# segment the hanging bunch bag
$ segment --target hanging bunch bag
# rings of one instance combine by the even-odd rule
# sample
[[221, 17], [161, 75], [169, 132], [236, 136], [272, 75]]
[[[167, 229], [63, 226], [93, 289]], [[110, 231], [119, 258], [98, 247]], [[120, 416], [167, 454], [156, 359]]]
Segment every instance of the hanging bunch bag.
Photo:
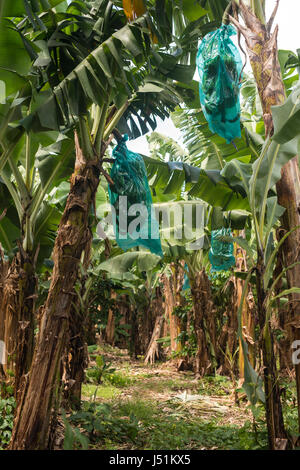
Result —
[[200, 80], [200, 102], [211, 131], [226, 139], [227, 143], [231, 142], [236, 138], [241, 138], [240, 117], [240, 79], [243, 66], [239, 51], [232, 41], [231, 36], [236, 34], [235, 30], [233, 26], [223, 24], [219, 29], [206, 35], [202, 41], [197, 54], [197, 63]]
[[182, 289], [183, 291], [187, 290], [191, 288], [189, 278], [186, 271], [189, 271], [187, 264], [186, 263], [184, 267], [185, 271], [184, 276], [184, 281]]
[[224, 241], [223, 242], [222, 237], [227, 236], [232, 236], [231, 229], [225, 228], [217, 230], [213, 230], [211, 236], [211, 248], [209, 252], [209, 259], [211, 263], [212, 267], [211, 271], [226, 271], [235, 265], [235, 258], [233, 254], [234, 250], [233, 243]]
[[[153, 253], [163, 257], [160, 239], [159, 230], [159, 226], [154, 213], [151, 193], [148, 182], [146, 170], [143, 158], [139, 154], [129, 151], [126, 144], [128, 137], [126, 134], [113, 151], [113, 155], [115, 161], [112, 167], [110, 175], [115, 185], [109, 187], [109, 194], [110, 202], [115, 209], [116, 215], [114, 222], [114, 227], [117, 244], [125, 251], [137, 246], [144, 246]], [[139, 206], [132, 207], [138, 204]]]

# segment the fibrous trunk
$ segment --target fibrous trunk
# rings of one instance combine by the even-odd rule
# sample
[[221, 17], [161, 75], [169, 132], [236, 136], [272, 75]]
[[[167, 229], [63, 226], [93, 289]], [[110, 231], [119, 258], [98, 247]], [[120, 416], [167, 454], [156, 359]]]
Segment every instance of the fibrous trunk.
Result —
[[[115, 318], [114, 309], [112, 306], [109, 310], [108, 314], [107, 327], [106, 325], [105, 336], [106, 342], [114, 346], [115, 342]], [[111, 299], [115, 300], [116, 298], [116, 294], [115, 292], [111, 292]]]
[[159, 344], [157, 341], [161, 336], [164, 321], [163, 308], [163, 300], [162, 293], [160, 287], [156, 287], [156, 297], [152, 300], [151, 304], [152, 316], [155, 322], [152, 328], [152, 334], [146, 350], [145, 358], [144, 362], [153, 364], [157, 358], [158, 361], [161, 357], [161, 352]]
[[73, 307], [69, 316], [75, 321], [70, 322], [68, 342], [64, 363], [64, 372], [63, 376], [64, 392], [64, 398], [69, 407], [73, 409], [79, 409], [81, 405], [81, 398], [82, 386], [85, 376], [85, 369], [87, 366], [87, 360], [88, 356], [86, 340], [86, 314], [87, 313]]
[[[300, 225], [300, 175], [298, 163], [298, 159], [294, 158], [290, 163], [288, 167], [283, 169], [281, 179], [277, 186], [278, 201], [280, 205], [287, 208], [282, 218], [282, 228], [287, 232]], [[290, 296], [289, 316], [288, 314], [284, 325], [287, 329], [288, 336], [290, 343], [288, 350], [289, 357], [291, 357], [291, 346], [294, 341], [300, 341], [300, 294], [294, 293]], [[283, 262], [285, 267], [291, 266], [300, 261], [300, 230], [295, 230], [289, 236], [283, 244]], [[296, 287], [300, 288], [300, 265], [296, 265], [287, 271], [288, 288]], [[295, 364], [297, 393], [298, 401], [298, 411], [299, 433], [300, 431], [300, 364]]]
[[196, 273], [191, 282], [191, 292], [193, 300], [194, 318], [194, 328], [197, 340], [197, 348], [195, 368], [196, 379], [204, 376], [203, 375], [212, 370], [212, 350], [215, 351], [216, 339], [213, 312], [213, 304], [211, 296], [210, 282], [204, 268], [200, 272]]
[[70, 312], [74, 296], [74, 286], [77, 279], [79, 263], [83, 252], [89, 243], [92, 236], [88, 221], [90, 207], [95, 195], [99, 182], [99, 169], [97, 161], [87, 161], [80, 148], [79, 143], [76, 136], [76, 160], [75, 171], [71, 179], [71, 186], [65, 210], [60, 223], [53, 254], [54, 268], [48, 296], [42, 315], [38, 337], [32, 365], [26, 387], [23, 392], [22, 399], [18, 406], [10, 449], [46, 449], [48, 442], [50, 417], [58, 379], [68, 326]]
[[[85, 273], [80, 280], [80, 292], [81, 302], [79, 297], [73, 302], [70, 314], [71, 322], [69, 322], [68, 340], [64, 360], [63, 382], [64, 386], [64, 399], [69, 407], [73, 409], [80, 409], [81, 401], [82, 386], [85, 376], [85, 369], [88, 365], [87, 334], [88, 306], [87, 301], [83, 301], [86, 291], [86, 282], [88, 277]], [[84, 253], [83, 266], [85, 272], [90, 264], [90, 259], [91, 243], [86, 249]]]
[[[253, 305], [251, 309], [251, 299], [253, 295], [249, 286], [243, 304], [241, 319], [242, 332], [244, 341], [247, 343], [250, 363], [254, 366], [255, 357], [254, 350], [254, 328]], [[245, 250], [237, 246], [236, 253], [236, 272], [247, 272], [246, 254]], [[236, 276], [235, 277], [234, 282], [235, 284], [237, 310], [241, 302], [244, 285], [244, 281]], [[244, 378], [244, 359], [241, 340], [239, 340], [239, 373], [240, 379]], [[244, 237], [244, 232], [240, 235]]]
[[154, 364], [155, 360], [159, 360], [160, 358], [160, 352], [159, 345], [156, 341], [161, 337], [161, 333], [164, 320], [164, 315], [159, 315], [161, 316], [157, 316], [154, 327], [151, 339], [147, 349], [144, 361], [146, 365], [147, 363]]
[[[278, 349], [279, 356], [280, 372], [281, 374], [289, 376], [292, 372], [293, 368], [292, 358], [290, 352], [291, 345], [293, 341], [292, 321], [293, 315], [293, 307], [288, 303], [282, 304], [279, 297], [276, 302], [277, 306], [278, 318], [275, 318], [275, 326], [281, 333], [280, 337], [276, 339], [276, 345]], [[278, 278], [284, 269], [283, 252], [283, 248], [281, 245], [277, 258], [276, 266], [274, 270], [274, 279]], [[274, 292], [276, 296], [279, 296], [283, 289], [283, 280], [281, 277], [276, 286]], [[279, 227], [276, 231], [277, 242], [279, 242], [284, 234], [284, 230]]]
[[3, 334], [6, 347], [7, 363], [4, 368], [8, 367], [14, 371], [15, 383], [15, 395], [17, 399], [21, 391], [24, 375], [28, 373], [32, 361], [34, 341], [34, 312], [36, 281], [34, 257], [32, 254], [24, 251], [21, 245], [19, 245], [19, 251], [15, 256], [8, 270], [4, 279], [2, 303], [1, 308], [4, 321], [4, 330]]
[[181, 342], [178, 337], [181, 331], [181, 323], [179, 317], [176, 315], [175, 308], [182, 306], [183, 299], [180, 293], [182, 289], [184, 278], [184, 274], [183, 267], [182, 263], [171, 263], [170, 267], [172, 274], [168, 277], [164, 275], [163, 279], [165, 302], [165, 315], [169, 322], [169, 326], [171, 346], [171, 352], [174, 353], [179, 354], [182, 348]]

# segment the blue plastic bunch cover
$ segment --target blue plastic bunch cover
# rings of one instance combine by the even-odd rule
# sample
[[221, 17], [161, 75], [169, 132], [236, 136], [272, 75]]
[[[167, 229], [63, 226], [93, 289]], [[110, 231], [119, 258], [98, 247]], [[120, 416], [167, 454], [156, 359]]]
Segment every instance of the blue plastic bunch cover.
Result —
[[[186, 272], [184, 274], [184, 281], [183, 285], [182, 290], [187, 290], [191, 288], [189, 278]], [[187, 271], [189, 271], [187, 264], [186, 263], [184, 269]]]
[[203, 112], [208, 123], [211, 131], [226, 139], [227, 143], [231, 142], [236, 138], [241, 138], [240, 113], [240, 79], [243, 66], [239, 51], [230, 38], [237, 33], [233, 26], [223, 24], [218, 30], [211, 32], [205, 36], [200, 45], [197, 56], [197, 64], [200, 81], [200, 100]]
[[228, 236], [232, 236], [230, 228], [223, 228], [218, 230], [213, 230], [211, 234], [211, 248], [209, 252], [209, 259], [211, 263], [212, 267], [211, 271], [226, 271], [235, 265], [235, 258], [233, 254], [234, 250], [234, 246], [233, 243], [222, 240], [222, 237]]
[[[137, 246], [143, 246], [150, 250], [152, 253], [163, 256], [159, 232], [159, 225], [154, 213], [150, 188], [148, 182], [146, 169], [143, 158], [138, 154], [131, 151], [127, 148], [126, 142], [129, 135], [125, 135], [113, 151], [114, 162], [110, 174], [115, 185], [109, 187], [109, 194], [110, 202], [116, 211], [116, 217], [114, 223], [114, 227], [117, 244], [125, 251]], [[136, 204], [142, 205], [143, 210], [132, 215], [135, 210], [132, 206]], [[120, 198], [120, 196], [126, 196], [127, 198]]]

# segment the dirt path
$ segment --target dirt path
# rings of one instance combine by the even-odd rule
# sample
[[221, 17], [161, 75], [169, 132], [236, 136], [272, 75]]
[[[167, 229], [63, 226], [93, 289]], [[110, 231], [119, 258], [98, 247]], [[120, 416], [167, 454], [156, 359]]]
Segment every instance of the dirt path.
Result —
[[[219, 376], [195, 380], [193, 372], [177, 372], [172, 363], [159, 363], [152, 365], [145, 365], [142, 360], [132, 361], [126, 351], [105, 346], [98, 351], [114, 371], [106, 376], [103, 383], [97, 390], [96, 402], [111, 406], [112, 414], [120, 419], [126, 420], [130, 416], [134, 416], [139, 429], [138, 442], [125, 442], [123, 446], [108, 438], [100, 448], [149, 448], [153, 449], [174, 448], [200, 449], [245, 448], [246, 444], [240, 443], [241, 439], [248, 439], [250, 414], [245, 403], [235, 404], [232, 384], [228, 378]], [[89, 401], [97, 388], [93, 385], [87, 384], [84, 388], [84, 398]]]

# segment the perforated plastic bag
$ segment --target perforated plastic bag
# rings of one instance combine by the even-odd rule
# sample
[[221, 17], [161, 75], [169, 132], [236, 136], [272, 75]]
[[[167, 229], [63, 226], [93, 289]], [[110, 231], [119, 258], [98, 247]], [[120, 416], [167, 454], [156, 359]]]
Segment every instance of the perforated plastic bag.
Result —
[[213, 230], [211, 234], [211, 248], [209, 252], [209, 259], [211, 263], [212, 267], [211, 271], [226, 271], [235, 265], [235, 258], [233, 254], [234, 250], [233, 243], [224, 241], [222, 241], [222, 237], [227, 236], [232, 236], [230, 228], [223, 228], [218, 230]]
[[183, 291], [187, 290], [191, 288], [189, 278], [186, 271], [189, 271], [187, 264], [186, 263], [184, 267], [185, 271], [184, 276], [184, 281], [182, 289]]
[[230, 38], [237, 33], [233, 26], [223, 24], [219, 29], [206, 35], [200, 45], [197, 56], [197, 63], [200, 80], [200, 100], [205, 117], [207, 119], [211, 131], [225, 138], [228, 144], [236, 138], [241, 138], [240, 115], [240, 78], [243, 66], [239, 51]]
[[[113, 155], [115, 161], [112, 167], [110, 175], [115, 185], [109, 187], [109, 194], [110, 202], [114, 207], [116, 211], [116, 219], [114, 222], [114, 227], [117, 244], [125, 251], [137, 246], [144, 246], [153, 253], [163, 257], [159, 232], [159, 225], [155, 217], [153, 208], [151, 192], [149, 187], [146, 170], [143, 158], [138, 154], [133, 152], [128, 149], [126, 143], [128, 137], [126, 134], [113, 151]], [[132, 207], [137, 204], [140, 206]]]

